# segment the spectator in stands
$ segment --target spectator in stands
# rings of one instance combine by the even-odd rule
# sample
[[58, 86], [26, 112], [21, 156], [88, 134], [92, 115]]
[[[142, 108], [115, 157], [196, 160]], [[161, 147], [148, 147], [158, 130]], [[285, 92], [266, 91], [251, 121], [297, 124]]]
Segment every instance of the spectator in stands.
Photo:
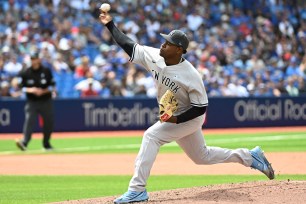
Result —
[[87, 71], [86, 74], [86, 78], [77, 83], [74, 88], [79, 92], [80, 92], [80, 96], [83, 98], [88, 97], [96, 97], [100, 95], [100, 91], [101, 93], [103, 86], [102, 88], [101, 83], [93, 78], [93, 74], [89, 71]]
[[199, 13], [199, 8], [195, 8], [194, 11], [187, 15], [187, 20], [186, 18], [188, 25], [189, 29], [191, 29], [193, 31], [199, 30], [197, 29], [204, 23], [203, 18]]
[[299, 90], [296, 86], [295, 83], [295, 79], [298, 77], [294, 76], [292, 76], [287, 79], [287, 83], [286, 88], [285, 86], [287, 92], [289, 96], [298, 96], [299, 94]]
[[291, 23], [288, 19], [287, 14], [284, 12], [282, 16], [282, 18], [281, 23], [280, 21], [278, 28], [279, 26], [279, 29], [283, 36], [290, 38], [293, 37], [294, 31], [294, 29]]
[[17, 61], [17, 56], [15, 55], [11, 55], [11, 59], [4, 65], [4, 71], [11, 77], [16, 76], [22, 69], [22, 64]]
[[124, 96], [125, 92], [121, 87], [122, 87], [121, 81], [117, 80], [114, 80], [112, 85], [110, 87], [110, 92], [113, 97], [120, 97]]
[[[303, 1], [254, 1], [250, 2], [244, 1], [188, 1], [182, 0], [173, 2], [169, 0], [143, 1], [131, 1], [119, 0], [112, 3], [112, 11], [114, 15], [114, 21], [132, 38], [137, 42], [155, 47], [159, 46], [160, 38], [159, 33], [168, 33], [170, 29], [184, 29], [191, 41], [189, 50], [185, 57], [197, 67], [202, 74], [208, 92], [213, 91], [212, 95], [224, 91], [224, 86], [219, 68], [229, 74], [234, 74], [239, 67], [239, 78], [247, 76], [254, 81], [258, 80], [257, 72], [264, 74], [268, 68], [271, 74], [263, 76], [264, 84], [272, 81], [277, 84], [282, 79], [286, 80], [300, 69], [300, 56], [305, 55], [306, 45], [306, 13]], [[87, 69], [91, 70], [97, 80], [109, 84], [107, 74], [113, 72], [116, 81], [116, 89], [122, 89], [123, 97], [130, 97], [136, 94], [126, 91], [131, 77], [126, 70], [130, 63], [123, 63], [119, 60], [124, 58], [119, 51], [110, 47], [113, 43], [110, 34], [98, 21], [99, 7], [101, 3], [94, 1], [77, 1], [39, 1], [39, 3], [32, 1], [4, 1], [1, 5], [4, 11], [0, 18], [0, 67], [1, 77], [9, 82], [17, 74], [5, 71], [2, 66], [10, 67], [12, 56], [16, 55], [16, 63], [26, 67], [31, 62], [27, 55], [33, 51], [41, 49], [42, 63], [53, 71], [59, 69], [57, 57], [59, 53], [62, 57], [61, 66], [68, 67], [76, 77], [72, 87], [69, 83], [64, 89], [70, 89], [83, 78]], [[295, 81], [297, 87], [302, 87], [305, 82], [305, 68], [303, 74], [297, 74], [304, 79]], [[87, 56], [87, 67], [81, 66], [82, 56]], [[218, 70], [214, 70], [210, 56], [218, 65]], [[270, 58], [275, 61], [272, 69]], [[60, 97], [72, 97], [64, 94]], [[103, 44], [103, 51], [98, 47]], [[205, 80], [207, 75], [212, 80]], [[299, 94], [306, 94], [302, 89]], [[241, 85], [246, 88], [248, 83]], [[198, 42], [194, 47], [193, 41]], [[206, 60], [201, 59], [206, 55]], [[251, 70], [254, 74], [248, 74]], [[126, 84], [122, 82], [128, 80]]]
[[306, 83], [304, 78], [300, 77], [298, 77], [298, 87], [299, 93], [306, 93]]
[[10, 90], [10, 86], [8, 81], [2, 81], [0, 85], [1, 85], [0, 88], [1, 86], [0, 92], [1, 90], [1, 98], [6, 97], [11, 97], [11, 95], [9, 91]]
[[53, 62], [53, 66], [52, 64], [53, 69], [57, 72], [62, 72], [60, 71], [69, 72], [70, 70], [70, 69], [68, 65], [64, 60], [62, 56], [62, 54], [58, 53], [57, 53], [54, 61]]
[[[276, 90], [276, 94], [273, 94], [276, 96], [287, 96], [288, 94], [286, 88], [285, 80], [284, 79], [281, 79], [275, 84], [275, 88], [278, 89]], [[278, 95], [277, 92], [278, 90], [279, 92], [280, 94]]]
[[144, 97], [146, 96], [152, 98], [156, 96], [156, 90], [153, 79], [152, 77], [147, 77], [144, 71], [140, 70], [138, 70], [135, 76], [136, 86], [134, 90], [135, 96]]
[[75, 72], [75, 77], [78, 78], [84, 78], [86, 74], [90, 69], [90, 64], [89, 57], [87, 56], [82, 56], [81, 59], [81, 63], [76, 67]]
[[7, 75], [5, 71], [4, 70], [4, 63], [5, 65], [4, 56], [2, 55], [0, 55], [0, 81], [2, 81], [6, 79], [7, 78], [6, 74]]
[[18, 77], [14, 77], [11, 81], [11, 86], [9, 92], [11, 96], [11, 97], [16, 98], [25, 98], [25, 95], [22, 90], [20, 86], [19, 79]]
[[231, 82], [232, 81], [228, 86], [229, 91], [230, 90], [232, 96], [241, 97], [248, 97], [249, 95], [247, 88], [244, 85], [243, 87], [244, 82], [243, 79], [237, 79], [237, 77], [235, 76], [231, 78]]
[[249, 58], [246, 62], [246, 69], [249, 70], [258, 71], [262, 71], [267, 68], [266, 67], [266, 66], [263, 60], [258, 57], [258, 54], [253, 54], [250, 59]]

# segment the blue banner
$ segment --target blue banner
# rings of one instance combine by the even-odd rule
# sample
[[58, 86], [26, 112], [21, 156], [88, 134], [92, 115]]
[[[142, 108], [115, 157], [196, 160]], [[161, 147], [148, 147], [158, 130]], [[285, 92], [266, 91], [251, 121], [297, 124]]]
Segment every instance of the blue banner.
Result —
[[[68, 131], [88, 131], [111, 130], [142, 130], [146, 129], [158, 120], [158, 107], [156, 99], [125, 99], [119, 98], [117, 99], [58, 99], [54, 100], [55, 132]], [[306, 97], [283, 97], [281, 98], [210, 98], [207, 113], [207, 119], [204, 126], [208, 128], [256, 127], [291, 126], [299, 126], [306, 125]], [[21, 133], [24, 120], [24, 109], [25, 101], [19, 100], [0, 100], [0, 133]], [[34, 130], [39, 132], [41, 127], [37, 124]]]
[[265, 127], [288, 126], [306, 126], [306, 97], [296, 97], [268, 98], [262, 97], [264, 98], [216, 98], [210, 99], [207, 116], [207, 127], [216, 128], [247, 127]]

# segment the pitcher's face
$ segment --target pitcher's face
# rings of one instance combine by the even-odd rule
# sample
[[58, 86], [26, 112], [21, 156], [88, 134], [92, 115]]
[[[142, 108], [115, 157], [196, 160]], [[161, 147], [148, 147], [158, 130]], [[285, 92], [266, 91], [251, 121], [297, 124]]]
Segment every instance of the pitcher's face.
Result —
[[173, 57], [176, 56], [181, 48], [167, 41], [166, 41], [161, 45], [160, 52], [160, 57], [161, 55], [164, 59], [168, 59]]

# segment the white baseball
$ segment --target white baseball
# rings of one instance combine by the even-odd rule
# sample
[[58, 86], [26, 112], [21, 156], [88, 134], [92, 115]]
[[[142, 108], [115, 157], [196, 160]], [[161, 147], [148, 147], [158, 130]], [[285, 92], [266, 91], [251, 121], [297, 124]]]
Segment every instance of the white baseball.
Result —
[[110, 11], [111, 8], [110, 4], [106, 3], [104, 3], [100, 6], [100, 10], [104, 12], [106, 12]]

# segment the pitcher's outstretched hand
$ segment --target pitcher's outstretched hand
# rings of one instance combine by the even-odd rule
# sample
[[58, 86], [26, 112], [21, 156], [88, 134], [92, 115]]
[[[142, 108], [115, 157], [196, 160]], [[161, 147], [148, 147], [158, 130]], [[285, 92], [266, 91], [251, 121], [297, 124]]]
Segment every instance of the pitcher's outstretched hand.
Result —
[[103, 23], [105, 25], [111, 21], [112, 19], [111, 15], [107, 12], [101, 11], [100, 9], [101, 12], [99, 16], [99, 18], [102, 24]]

